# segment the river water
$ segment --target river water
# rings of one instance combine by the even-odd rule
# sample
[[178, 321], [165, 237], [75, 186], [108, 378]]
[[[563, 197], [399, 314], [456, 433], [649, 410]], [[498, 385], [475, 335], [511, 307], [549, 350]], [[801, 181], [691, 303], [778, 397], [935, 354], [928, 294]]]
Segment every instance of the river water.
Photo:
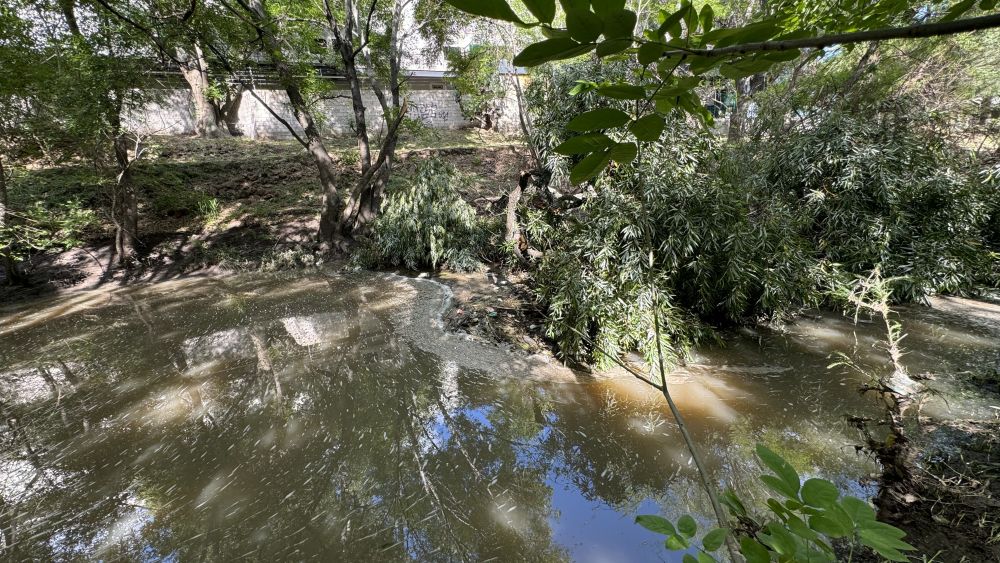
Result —
[[[449, 302], [447, 289], [433, 282], [378, 274], [332, 275], [298, 273], [192, 279], [104, 291], [81, 292], [0, 310], [0, 405], [5, 423], [0, 432], [0, 558], [19, 560], [192, 561], [404, 560], [479, 561], [680, 561], [633, 520], [636, 514], [693, 515], [705, 527], [711, 523], [708, 503], [668, 410], [656, 393], [628, 377], [593, 378], [443, 331], [439, 319]], [[871, 494], [874, 465], [855, 454], [856, 435], [843, 420], [846, 415], [871, 413], [872, 405], [855, 391], [863, 376], [844, 367], [829, 368], [832, 353], [844, 352], [877, 369], [886, 367], [878, 346], [879, 326], [825, 313], [803, 318], [781, 330], [745, 330], [727, 335], [724, 345], [703, 348], [671, 376], [672, 391], [717, 480], [759, 503], [766, 498], [751, 451], [760, 442], [785, 455], [806, 476], [824, 476], [855, 495]], [[903, 312], [910, 372], [935, 375], [1000, 365], [1000, 329], [957, 304], [951, 312], [912, 307]], [[988, 416], [998, 405], [960, 391], [943, 376], [934, 382], [946, 395], [924, 407], [937, 416]]]

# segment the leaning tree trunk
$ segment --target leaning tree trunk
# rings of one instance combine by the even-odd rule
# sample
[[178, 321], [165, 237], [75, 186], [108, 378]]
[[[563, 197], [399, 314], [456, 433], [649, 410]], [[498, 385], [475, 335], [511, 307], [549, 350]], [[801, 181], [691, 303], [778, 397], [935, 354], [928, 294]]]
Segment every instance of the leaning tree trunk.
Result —
[[336, 167], [323, 142], [318, 127], [300, 88], [299, 79], [282, 54], [281, 42], [275, 34], [275, 27], [270, 19], [263, 0], [250, 0], [246, 5], [247, 11], [265, 48], [275, 66], [280, 83], [283, 84], [295, 117], [305, 134], [306, 140], [302, 139], [290, 124], [275, 114], [295, 137], [306, 149], [313, 158], [317, 166], [323, 191], [323, 209], [320, 224], [320, 239], [332, 243], [337, 237], [337, 227], [335, 219], [340, 206], [340, 195], [336, 186]]

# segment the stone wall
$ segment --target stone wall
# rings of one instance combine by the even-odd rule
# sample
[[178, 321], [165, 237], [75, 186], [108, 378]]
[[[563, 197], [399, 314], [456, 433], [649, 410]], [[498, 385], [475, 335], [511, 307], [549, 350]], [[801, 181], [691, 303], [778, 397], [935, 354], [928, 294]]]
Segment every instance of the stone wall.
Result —
[[[194, 133], [193, 111], [188, 89], [160, 90], [156, 100], [131, 113], [126, 120], [131, 127], [144, 134], [182, 135]], [[440, 129], [458, 129], [472, 125], [463, 117], [454, 89], [415, 89], [408, 92], [409, 116], [424, 122], [427, 126]], [[291, 135], [285, 126], [270, 113], [261, 102], [248, 93], [244, 93], [240, 110], [240, 123], [245, 135], [252, 138], [290, 139]], [[324, 134], [349, 134], [354, 120], [349, 90], [336, 90], [333, 98], [321, 101], [316, 116]], [[259, 89], [255, 92], [273, 110], [301, 133], [301, 129], [293, 115], [284, 90]], [[379, 103], [369, 90], [363, 93], [369, 128], [375, 131], [384, 126]]]

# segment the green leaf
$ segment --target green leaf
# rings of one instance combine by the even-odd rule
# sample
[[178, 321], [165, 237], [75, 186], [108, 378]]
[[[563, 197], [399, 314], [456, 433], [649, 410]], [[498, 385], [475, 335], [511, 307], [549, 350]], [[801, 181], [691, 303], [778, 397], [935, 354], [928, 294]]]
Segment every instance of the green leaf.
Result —
[[916, 549], [913, 546], [901, 540], [901, 534], [906, 535], [900, 530], [887, 524], [880, 523], [881, 527], [872, 527], [861, 529], [859, 532], [861, 543], [873, 549], [884, 557], [893, 561], [909, 561], [900, 551], [908, 551]]
[[592, 133], [571, 138], [552, 149], [558, 154], [564, 155], [587, 154], [597, 151], [602, 151], [614, 145], [614, 141], [605, 135], [600, 133]]
[[663, 87], [658, 90], [656, 97], [666, 97], [671, 98], [678, 95], [686, 93], [699, 85], [701, 79], [696, 76], [690, 76], [679, 78], [672, 77], [665, 82]]
[[747, 537], [740, 538], [740, 551], [747, 561], [747, 563], [770, 563], [770, 554], [766, 547], [754, 539]]
[[793, 555], [796, 551], [797, 546], [796, 541], [792, 534], [780, 524], [776, 523], [771, 523], [766, 528], [769, 534], [762, 534], [759, 536], [762, 542], [770, 547], [774, 551], [782, 555]]
[[676, 38], [680, 37], [681, 31], [680, 23], [687, 12], [690, 4], [685, 1], [677, 11], [664, 18], [657, 31], [658, 36], [662, 37], [669, 32], [671, 38]]
[[668, 549], [676, 551], [683, 550], [690, 548], [690, 542], [686, 539], [678, 535], [674, 535], [667, 538], [665, 545]]
[[818, 539], [818, 535], [814, 530], [810, 529], [806, 523], [796, 516], [793, 515], [787, 518], [786, 524], [789, 530], [796, 535], [805, 539], [813, 541]]
[[684, 554], [682, 561], [684, 563], [698, 563], [698, 559], [692, 555], [690, 554]]
[[566, 20], [567, 28], [572, 38], [582, 43], [589, 43], [594, 41], [602, 34], [604, 23], [602, 19], [594, 13], [588, 10], [586, 11], [577, 11], [571, 12], [566, 15]]
[[504, 0], [444, 0], [449, 4], [460, 10], [473, 15], [481, 16], [492, 19], [507, 21], [520, 24], [524, 23], [515, 13]]
[[629, 129], [637, 140], [645, 142], [655, 142], [660, 138], [665, 128], [665, 121], [663, 117], [659, 115], [651, 114], [637, 120], [629, 125]]
[[537, 66], [546, 62], [571, 58], [588, 52], [596, 46], [592, 43], [582, 44], [568, 38], [556, 38], [545, 40], [528, 46], [513, 59], [513, 65], [530, 67]]
[[846, 497], [841, 500], [841, 506], [849, 516], [855, 524], [863, 527], [866, 523], [876, 521], [876, 516], [873, 508], [867, 503], [855, 497]]
[[556, 10], [555, 0], [523, 0], [524, 4], [533, 15], [542, 23], [551, 23], [554, 18]]
[[566, 13], [581, 11], [589, 11], [590, 7], [590, 0], [560, 0], [560, 3]]
[[743, 59], [739, 61], [721, 66], [719, 72], [724, 76], [731, 79], [737, 79], [766, 71], [772, 67], [775, 63], [764, 58], [755, 58]]
[[623, 83], [619, 83], [602, 86], [598, 88], [598, 93], [606, 97], [621, 100], [638, 100], [646, 98], [646, 93], [644, 87]]
[[621, 10], [609, 15], [605, 15], [604, 28], [604, 35], [608, 38], [621, 38], [633, 36], [637, 20], [636, 14], [630, 10]]
[[677, 525], [678, 531], [687, 538], [691, 538], [697, 533], [697, 522], [689, 515], [685, 514], [679, 518]]
[[801, 491], [801, 498], [805, 503], [815, 507], [825, 508], [836, 502], [840, 495], [839, 490], [831, 482], [821, 479], [808, 479], [802, 486]]
[[969, 10], [976, 4], [976, 0], [962, 0], [952, 6], [940, 20], [941, 22], [945, 22], [955, 20]]
[[603, 129], [619, 127], [624, 125], [630, 121], [629, 115], [620, 110], [609, 108], [599, 108], [581, 114], [572, 119], [567, 126], [569, 130], [581, 132], [588, 132]]
[[760, 478], [762, 482], [774, 491], [784, 496], [791, 498], [797, 498], [797, 491], [791, 487], [784, 481], [779, 478], [772, 475], [762, 475]]
[[658, 113], [663, 114], [667, 114], [676, 108], [677, 102], [677, 97], [672, 97], [666, 98], [657, 98], [655, 102], [655, 106]]
[[700, 15], [700, 20], [703, 33], [709, 33], [713, 27], [714, 19], [714, 11], [711, 5], [706, 3], [702, 9]]
[[737, 516], [747, 516], [747, 510], [745, 506], [732, 489], [728, 489], [723, 492], [721, 500], [722, 504], [729, 508], [730, 512]]
[[851, 529], [845, 527], [835, 519], [824, 514], [809, 517], [809, 527], [813, 530], [833, 538], [845, 537], [851, 533]]
[[723, 63], [725, 58], [721, 57], [707, 57], [691, 56], [686, 59], [689, 70], [694, 74], [698, 75], [703, 74], [708, 71]]
[[719, 563], [714, 557], [703, 551], [697, 552], [697, 557], [696, 559], [697, 563]]
[[780, 33], [782, 29], [780, 20], [776, 18], [772, 18], [741, 27], [733, 28], [724, 28], [717, 30], [708, 36], [705, 40], [715, 44], [716, 47], [723, 47], [738, 44], [755, 42], [768, 40]]
[[639, 63], [645, 66], [653, 63], [658, 60], [665, 50], [665, 46], [659, 43], [648, 42], [641, 45], [638, 50], [638, 59]]
[[573, 167], [570, 172], [570, 180], [572, 184], [578, 184], [590, 180], [598, 175], [609, 164], [611, 159], [607, 151], [593, 153], [587, 156]]
[[799, 489], [800, 484], [800, 480], [799, 476], [793, 467], [785, 460], [762, 444], [758, 444], [756, 448], [756, 454], [763, 464], [770, 469], [787, 485], [787, 489], [794, 492], [789, 497], [795, 498]]
[[636, 517], [635, 522], [649, 530], [667, 536], [676, 535], [676, 531], [671, 522], [657, 515], [640, 515]]
[[[611, 159], [622, 164], [628, 164], [636, 158], [638, 151], [636, 143], [619, 143], [612, 148], [608, 153]], [[684, 532], [683, 526], [684, 522], [684, 516], [678, 521], [678, 527], [683, 535]], [[693, 533], [687, 536], [689, 537], [693, 536]]]
[[603, 16], [613, 14], [624, 9], [627, 0], [591, 0], [591, 5], [596, 13]]
[[702, 540], [703, 548], [708, 551], [716, 551], [723, 545], [728, 534], [729, 530], [725, 528], [716, 528], [707, 533]]
[[784, 50], [772, 52], [760, 55], [759, 58], [765, 60], [773, 62], [786, 62], [795, 60], [801, 56], [801, 51], [798, 49], [787, 49], [789, 50]]
[[625, 39], [614, 39], [606, 40], [598, 44], [596, 51], [597, 57], [607, 57], [624, 51], [631, 47], [633, 42], [631, 38]]

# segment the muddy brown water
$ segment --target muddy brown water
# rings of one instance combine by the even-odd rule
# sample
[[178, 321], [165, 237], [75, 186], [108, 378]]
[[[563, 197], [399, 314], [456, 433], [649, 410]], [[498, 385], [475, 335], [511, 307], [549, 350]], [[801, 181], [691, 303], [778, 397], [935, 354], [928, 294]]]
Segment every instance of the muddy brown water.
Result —
[[[629, 377], [590, 378], [536, 357], [526, 357], [443, 331], [439, 319], [448, 304], [448, 291], [434, 282], [383, 275], [278, 274], [188, 280], [68, 295], [0, 310], [0, 405], [5, 423], [0, 433], [0, 560], [192, 561], [407, 560], [476, 561], [680, 561], [655, 536], [632, 523], [636, 514], [694, 515], [705, 530], [712, 513], [668, 410], [657, 395]], [[870, 495], [875, 467], [854, 453], [857, 436], [844, 422], [845, 415], [871, 413], [872, 405], [855, 392], [862, 376], [844, 368], [829, 368], [832, 353], [845, 352], [876, 368], [885, 366], [878, 348], [878, 326], [827, 313], [805, 317], [781, 330], [745, 330], [727, 335], [724, 346], [704, 347], [671, 376], [671, 387], [716, 479], [757, 503], [766, 499], [751, 452], [755, 443], [765, 443], [791, 460], [803, 475], [830, 478], [847, 493]], [[910, 308], [902, 312], [912, 373], [941, 374], [998, 365], [998, 324], [971, 311]], [[985, 399], [961, 393], [942, 377], [945, 396], [925, 406], [938, 416], [986, 416], [999, 408]]]

